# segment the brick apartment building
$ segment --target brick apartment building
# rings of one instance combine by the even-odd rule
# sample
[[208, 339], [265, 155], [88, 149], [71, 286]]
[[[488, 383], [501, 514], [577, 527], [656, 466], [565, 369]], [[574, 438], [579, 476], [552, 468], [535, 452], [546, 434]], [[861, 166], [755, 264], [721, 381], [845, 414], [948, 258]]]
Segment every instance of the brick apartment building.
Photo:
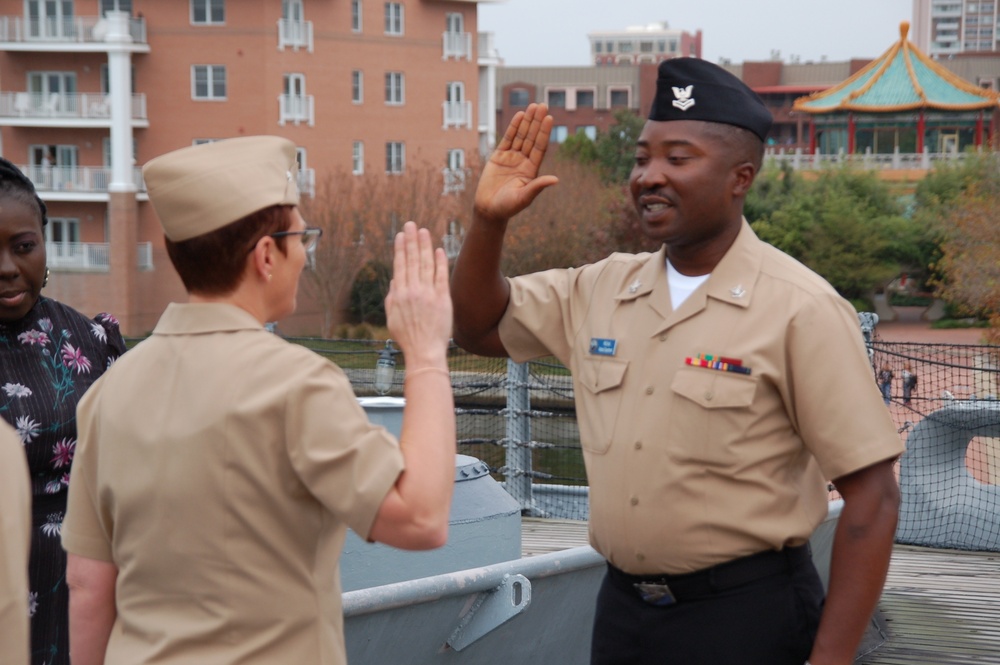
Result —
[[[141, 180], [141, 165], [159, 154], [202, 141], [256, 134], [277, 134], [294, 141], [299, 148], [301, 191], [310, 196], [320, 181], [335, 174], [401, 172], [417, 162], [441, 166], [443, 186], [462, 175], [466, 159], [494, 143], [496, 115], [479, 110], [492, 105], [496, 59], [488, 53], [488, 40], [477, 35], [477, 3], [496, 0], [147, 0], [0, 0], [0, 152], [28, 173], [48, 207], [47, 250], [52, 276], [45, 293], [90, 315], [106, 310], [118, 316], [127, 335], [149, 331], [168, 302], [184, 296], [166, 255], [161, 232]], [[317, 333], [317, 307], [306, 301], [282, 329], [288, 332]]]

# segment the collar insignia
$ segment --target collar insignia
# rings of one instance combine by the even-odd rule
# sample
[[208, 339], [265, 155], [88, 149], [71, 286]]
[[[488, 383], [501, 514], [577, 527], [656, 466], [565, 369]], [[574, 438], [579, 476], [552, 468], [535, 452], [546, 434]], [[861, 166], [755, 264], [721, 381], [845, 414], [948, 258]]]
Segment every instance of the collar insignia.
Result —
[[631, 294], [635, 294], [641, 286], [641, 282], [637, 279], [628, 286], [628, 292]]
[[730, 293], [733, 298], [740, 299], [744, 297], [746, 293], [745, 289], [741, 285], [737, 285], [737, 286], [730, 289]]
[[691, 107], [695, 105], [695, 100], [690, 98], [693, 90], [693, 85], [688, 85], [686, 88], [672, 87], [672, 90], [676, 99], [672, 100], [672, 105], [682, 111], [686, 111]]

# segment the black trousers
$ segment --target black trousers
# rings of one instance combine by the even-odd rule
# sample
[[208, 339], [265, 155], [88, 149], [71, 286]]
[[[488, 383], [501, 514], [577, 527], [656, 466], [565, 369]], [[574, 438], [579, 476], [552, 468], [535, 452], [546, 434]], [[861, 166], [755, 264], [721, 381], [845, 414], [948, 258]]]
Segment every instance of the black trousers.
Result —
[[810, 557], [798, 557], [778, 572], [744, 583], [711, 589], [667, 606], [655, 606], [644, 601], [632, 584], [637, 581], [610, 567], [599, 591], [592, 643], [591, 665], [803, 665], [810, 653], [817, 630], [824, 596], [821, 582]]

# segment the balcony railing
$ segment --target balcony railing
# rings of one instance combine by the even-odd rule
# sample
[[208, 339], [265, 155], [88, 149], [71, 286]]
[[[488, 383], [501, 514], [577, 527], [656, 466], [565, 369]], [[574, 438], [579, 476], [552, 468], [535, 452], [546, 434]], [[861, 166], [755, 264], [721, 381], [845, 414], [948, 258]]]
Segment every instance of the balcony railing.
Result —
[[[84, 243], [46, 242], [46, 260], [49, 267], [56, 270], [74, 270], [98, 272], [108, 272], [110, 268], [110, 248], [108, 243]], [[152, 247], [150, 242], [137, 243], [137, 267], [141, 270], [149, 270], [153, 269], [152, 254]]]
[[[99, 93], [52, 93], [42, 94], [23, 92], [0, 92], [0, 118], [13, 118], [31, 120], [50, 119], [54, 118], [72, 120], [110, 120], [110, 96]], [[132, 94], [131, 105], [132, 120], [148, 120], [146, 108], [146, 96], [142, 93]]]
[[283, 94], [278, 96], [279, 106], [279, 125], [283, 125], [289, 122], [296, 124], [303, 122], [309, 123], [307, 124], [313, 127], [315, 121], [314, 110], [314, 97], [311, 95], [287, 95]]
[[[81, 166], [73, 167], [51, 166], [18, 166], [22, 171], [34, 184], [37, 191], [43, 196], [48, 193], [60, 192], [99, 193], [108, 193], [112, 176], [110, 167], [97, 167]], [[141, 168], [133, 168], [133, 183], [140, 192], [146, 191], [142, 175]]]
[[[96, 16], [84, 17], [50, 18], [30, 18], [15, 16], [2, 16], [0, 20], [0, 42], [21, 43], [35, 43], [42, 45], [47, 42], [63, 44], [68, 43], [104, 43], [106, 34], [106, 24], [104, 19]], [[129, 18], [129, 31], [134, 43], [147, 44], [145, 21], [141, 18]]]
[[307, 168], [299, 171], [297, 181], [299, 191], [301, 195], [315, 196], [316, 183], [315, 169]]
[[458, 102], [446, 102], [442, 103], [443, 115], [443, 128], [458, 127], [463, 127], [472, 128], [472, 105], [470, 101]]
[[906, 153], [874, 154], [870, 152], [862, 154], [808, 154], [800, 150], [792, 151], [775, 150], [771, 149], [765, 155], [765, 164], [778, 164], [787, 163], [795, 170], [813, 170], [841, 164], [853, 164], [865, 169], [878, 170], [929, 170], [933, 163], [944, 161], [952, 162], [964, 160], [969, 153], [963, 152], [949, 152], [933, 153], [926, 150], [922, 153]]
[[498, 52], [495, 46], [495, 35], [491, 32], [479, 32], [477, 35], [477, 46], [478, 58], [481, 60], [495, 60], [499, 58]]
[[306, 48], [309, 52], [313, 52], [313, 25], [311, 21], [278, 19], [278, 49], [283, 50], [288, 47], [296, 50], [300, 48]]
[[472, 45], [471, 34], [467, 32], [446, 32], [443, 33], [443, 54], [442, 59], [446, 59], [451, 58], [471, 60], [472, 52]]
[[444, 168], [442, 172], [444, 184], [443, 191], [444, 194], [452, 194], [459, 193], [465, 190], [467, 174], [465, 169], [456, 169]]

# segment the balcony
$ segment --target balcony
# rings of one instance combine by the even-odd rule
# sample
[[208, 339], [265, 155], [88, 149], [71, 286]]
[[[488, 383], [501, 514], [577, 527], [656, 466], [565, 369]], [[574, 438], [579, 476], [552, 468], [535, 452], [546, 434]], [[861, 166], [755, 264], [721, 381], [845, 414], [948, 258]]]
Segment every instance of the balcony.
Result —
[[443, 194], [454, 194], [459, 193], [465, 190], [467, 174], [466, 169], [455, 169], [446, 168], [442, 169], [443, 183]]
[[460, 127], [472, 128], [472, 105], [470, 101], [456, 102], [449, 102], [447, 101], [442, 103], [443, 113], [443, 128]]
[[315, 169], [308, 168], [298, 171], [297, 184], [300, 194], [312, 197], [315, 196], [316, 184]]
[[309, 21], [278, 19], [278, 50], [284, 50], [288, 48], [295, 50], [305, 48], [309, 53], [313, 52], [313, 23]]
[[[110, 248], [108, 243], [84, 243], [46, 242], [46, 256], [47, 266], [56, 271], [110, 272]], [[150, 242], [137, 243], [137, 267], [141, 270], [153, 270], [152, 247]]]
[[472, 45], [471, 34], [467, 32], [444, 32], [442, 37], [443, 43], [443, 60], [450, 58], [471, 60], [472, 56]]
[[[12, 16], [1, 16], [0, 21], [0, 50], [11, 51], [23, 51], [98, 52], [106, 50], [107, 25], [105, 19], [97, 16], [84, 17], [48, 18], [41, 19]], [[129, 32], [133, 41], [132, 50], [138, 52], [149, 52], [147, 40], [145, 21], [141, 18], [129, 18]]]
[[[40, 94], [24, 92], [0, 92], [0, 126], [65, 127], [92, 127], [107, 128], [111, 126], [110, 109], [110, 96], [99, 93], [55, 93]], [[131, 107], [132, 127], [149, 127], [145, 94], [132, 94]]]
[[297, 125], [303, 122], [307, 123], [309, 126], [313, 126], [315, 121], [314, 106], [314, 97], [311, 95], [288, 95], [284, 94], [278, 96], [279, 106], [279, 125], [283, 126], [289, 122]]
[[[34, 184], [39, 196], [45, 201], [109, 201], [109, 187], [112, 177], [111, 168], [82, 166], [73, 167], [53, 166], [22, 166], [18, 167]], [[133, 168], [133, 182], [141, 200], [148, 200], [146, 189], [142, 176], [141, 168]]]
[[480, 65], [493, 64], [499, 64], [499, 53], [495, 46], [495, 35], [491, 32], [479, 32], [477, 35], [477, 55]]

